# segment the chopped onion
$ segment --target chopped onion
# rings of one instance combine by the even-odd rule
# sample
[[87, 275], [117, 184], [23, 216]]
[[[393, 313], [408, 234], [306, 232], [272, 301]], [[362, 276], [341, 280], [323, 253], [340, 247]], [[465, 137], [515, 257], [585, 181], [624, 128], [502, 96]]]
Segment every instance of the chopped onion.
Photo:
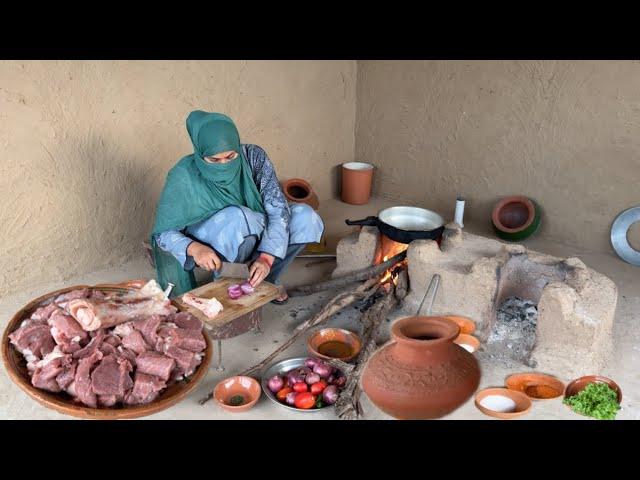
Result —
[[240, 285], [240, 287], [241, 289], [244, 294], [250, 294], [254, 292], [254, 288], [252, 286], [249, 282], [245, 282]]
[[244, 294], [240, 286], [238, 285], [232, 285], [228, 287], [228, 296], [232, 299], [236, 299], [240, 297]]

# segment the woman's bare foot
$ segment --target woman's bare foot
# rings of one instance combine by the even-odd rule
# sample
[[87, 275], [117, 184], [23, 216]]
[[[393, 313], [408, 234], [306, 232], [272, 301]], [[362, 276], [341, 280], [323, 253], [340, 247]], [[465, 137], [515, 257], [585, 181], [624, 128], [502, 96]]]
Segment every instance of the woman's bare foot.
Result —
[[286, 303], [288, 301], [289, 297], [284, 287], [280, 287], [280, 294], [274, 301], [273, 299], [273, 303], [282, 304]]

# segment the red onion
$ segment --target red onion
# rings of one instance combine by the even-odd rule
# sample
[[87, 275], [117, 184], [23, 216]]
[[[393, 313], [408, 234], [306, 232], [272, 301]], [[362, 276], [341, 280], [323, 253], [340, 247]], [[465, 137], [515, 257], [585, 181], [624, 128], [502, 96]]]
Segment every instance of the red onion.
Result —
[[244, 294], [250, 294], [254, 292], [254, 289], [249, 282], [245, 282], [240, 285], [240, 287], [241, 289]]
[[305, 366], [312, 369], [313, 368], [314, 368], [316, 364], [320, 362], [320, 360], [316, 358], [312, 357], [308, 357], [310, 358], [305, 359]]
[[295, 405], [295, 399], [298, 394], [297, 392], [289, 392], [286, 396], [285, 401], [287, 404], [292, 406]]
[[327, 378], [327, 383], [329, 384], [333, 384], [335, 381], [337, 377], [333, 374]]
[[289, 385], [292, 386], [296, 383], [304, 382], [304, 375], [300, 374], [298, 369], [293, 369], [286, 374]]
[[268, 388], [274, 393], [276, 393], [283, 388], [284, 384], [284, 381], [281, 376], [275, 375], [268, 380]]
[[312, 373], [312, 369], [308, 367], [304, 366], [305, 367], [300, 367], [298, 371], [301, 375], [305, 376], [310, 374]]
[[307, 375], [306, 374], [305, 381], [307, 384], [311, 385], [320, 381], [320, 376], [316, 373], [311, 373]]
[[232, 285], [228, 287], [228, 295], [231, 299], [235, 299], [239, 298], [243, 295], [243, 291], [239, 285]]
[[324, 402], [329, 405], [334, 404], [337, 400], [339, 395], [338, 388], [334, 385], [329, 385], [324, 389], [322, 393], [322, 397]]
[[321, 377], [326, 378], [330, 376], [333, 370], [333, 367], [324, 363], [317, 363], [315, 367], [313, 368], [313, 372], [317, 374]]

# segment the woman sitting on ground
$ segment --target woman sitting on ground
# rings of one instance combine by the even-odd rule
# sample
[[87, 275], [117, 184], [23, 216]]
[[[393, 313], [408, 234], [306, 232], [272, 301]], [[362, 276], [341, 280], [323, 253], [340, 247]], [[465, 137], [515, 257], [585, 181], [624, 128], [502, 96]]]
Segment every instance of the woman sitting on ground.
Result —
[[[196, 265], [213, 273], [214, 280], [222, 262], [250, 262], [249, 281], [255, 288], [264, 280], [277, 284], [282, 273], [306, 244], [319, 242], [325, 226], [316, 212], [306, 204], [288, 204], [275, 173], [274, 168], [265, 151], [257, 145], [241, 144], [236, 126], [230, 118], [222, 114], [194, 111], [188, 116], [186, 124], [195, 152], [183, 158], [169, 171], [157, 208], [156, 217], [151, 239], [159, 284], [165, 289], [168, 283], [174, 283], [173, 295], [178, 295], [197, 287], [193, 270]], [[274, 303], [285, 303], [289, 297], [283, 288], [281, 295]]]

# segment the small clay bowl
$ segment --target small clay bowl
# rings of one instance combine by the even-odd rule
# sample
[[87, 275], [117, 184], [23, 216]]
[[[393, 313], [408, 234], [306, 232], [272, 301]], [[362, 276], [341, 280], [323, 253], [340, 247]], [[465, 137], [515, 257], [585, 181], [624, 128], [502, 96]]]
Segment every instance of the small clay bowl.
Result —
[[[337, 359], [347, 362], [357, 357], [361, 349], [361, 342], [358, 336], [354, 333], [344, 329], [334, 328], [326, 328], [317, 331], [310, 336], [307, 341], [307, 347], [312, 356], [324, 359], [332, 360]], [[329, 356], [318, 351], [319, 347], [328, 342], [338, 342], [343, 343], [349, 346], [351, 350], [350, 354], [345, 356]]]
[[[223, 380], [217, 384], [214, 390], [214, 397], [218, 404], [224, 409], [230, 412], [237, 413], [246, 411], [250, 409], [256, 404], [260, 397], [261, 393], [261, 388], [259, 383], [255, 379], [245, 376], [234, 376]], [[231, 399], [236, 396], [242, 396], [245, 402], [240, 405], [235, 406], [231, 403]]]
[[475, 332], [476, 326], [474, 321], [465, 317], [459, 316], [446, 316], [442, 317], [452, 321], [458, 325], [460, 329], [460, 333], [469, 335]]
[[564, 392], [565, 386], [561, 381], [554, 377], [538, 373], [522, 373], [512, 375], [507, 378], [505, 382], [506, 387], [512, 390], [518, 391], [523, 393], [533, 400], [546, 400], [560, 397]]
[[619, 386], [612, 380], [606, 377], [594, 375], [589, 376], [584, 376], [574, 380], [568, 384], [565, 393], [565, 398], [571, 397], [576, 395], [588, 385], [592, 383], [605, 383], [616, 392], [619, 405], [622, 401], [622, 392]]
[[[480, 345], [480, 341], [475, 337], [471, 335], [465, 334], [461, 334], [453, 341], [457, 344], [464, 348], [471, 353], [474, 353], [478, 349]], [[470, 347], [470, 349], [463, 347], [463, 345]]]
[[[528, 396], [521, 392], [504, 388], [487, 388], [477, 393], [475, 399], [475, 406], [486, 415], [502, 419], [510, 419], [518, 417], [527, 413], [531, 409], [532, 403]], [[480, 404], [482, 400], [491, 395], [497, 395], [509, 398], [515, 402], [515, 410], [510, 412], [502, 412], [490, 409]]]

